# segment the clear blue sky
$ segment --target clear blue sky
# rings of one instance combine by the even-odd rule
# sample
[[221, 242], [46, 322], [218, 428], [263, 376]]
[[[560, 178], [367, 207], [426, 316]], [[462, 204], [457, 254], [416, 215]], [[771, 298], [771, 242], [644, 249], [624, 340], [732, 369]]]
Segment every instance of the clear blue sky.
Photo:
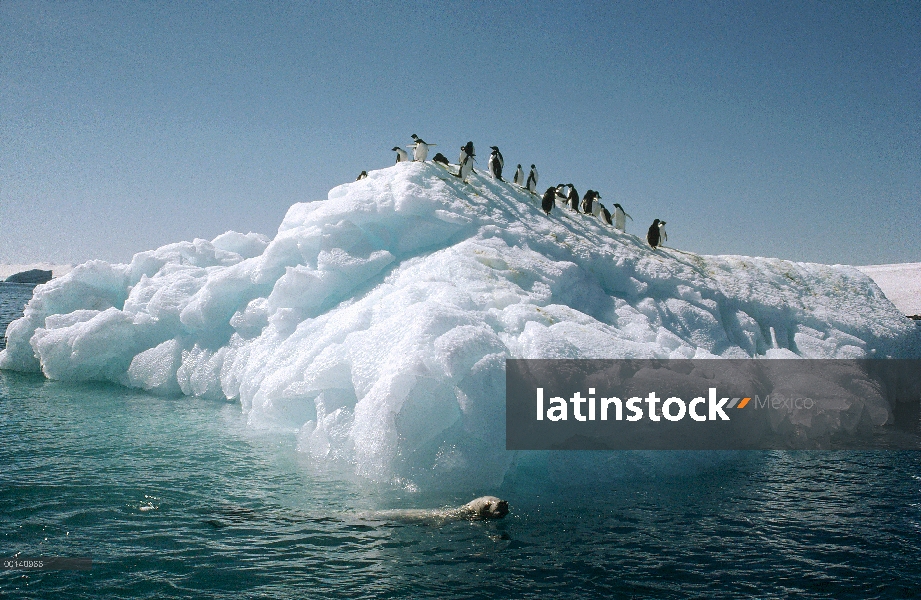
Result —
[[229, 229], [274, 234], [289, 204], [326, 198], [329, 188], [354, 179], [358, 172], [392, 165], [392, 145], [407, 145], [415, 132], [456, 160], [457, 148], [469, 139], [482, 151], [498, 144], [509, 163], [538, 164], [542, 186], [565, 182], [600, 191], [606, 204], [620, 202], [635, 219], [631, 231], [640, 235], [654, 218], [666, 219], [674, 247], [703, 253], [760, 255], [819, 262], [862, 264], [921, 261], [921, 2], [623, 2], [526, 4], [495, 2], [239, 2], [26, 2], [0, 1], [0, 262], [129, 260], [132, 253], [195, 237], [211, 238]]

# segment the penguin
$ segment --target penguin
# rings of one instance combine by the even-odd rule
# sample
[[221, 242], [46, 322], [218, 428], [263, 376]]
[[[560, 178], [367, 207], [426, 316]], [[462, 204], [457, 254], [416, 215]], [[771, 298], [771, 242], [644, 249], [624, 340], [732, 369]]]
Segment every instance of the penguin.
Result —
[[368, 176], [367, 172], [363, 170], [359, 175], [356, 180], [357, 181], [359, 181], [363, 179], [368, 177]]
[[568, 184], [558, 184], [556, 187], [556, 198], [566, 202], [568, 198]]
[[397, 153], [396, 159], [395, 163], [405, 162], [409, 161], [409, 157], [406, 151], [399, 147], [394, 147], [391, 149]]
[[467, 155], [462, 163], [459, 168], [459, 172], [457, 176], [465, 183], [466, 183], [468, 177], [473, 170], [473, 155]]
[[630, 218], [632, 221], [632, 217], [628, 214], [627, 214], [619, 203], [614, 203], [615, 212], [614, 213], [615, 228], [625, 233], [625, 228], [626, 218]]
[[531, 193], [535, 193], [537, 183], [538, 179], [538, 175], [537, 170], [534, 164], [532, 164], [526, 183], [526, 187]]
[[464, 159], [468, 156], [475, 156], [475, 151], [474, 146], [472, 141], [468, 141], [465, 145], [461, 147], [460, 152], [458, 164], [461, 165], [464, 163]]
[[448, 160], [443, 154], [439, 153], [437, 153], [433, 159], [433, 162], [443, 164], [444, 166], [448, 166], [449, 164]]
[[567, 197], [568, 202], [569, 206], [572, 211], [578, 212], [579, 195], [575, 187], [571, 184], [568, 184], [569, 190]]
[[496, 154], [497, 154], [499, 162], [502, 168], [504, 168], [504, 158], [499, 150], [499, 148], [495, 146], [490, 147], [490, 149]]
[[660, 221], [658, 226], [659, 230], [660, 241], [659, 245], [664, 247], [664, 242], [668, 240], [667, 235], [665, 228], [666, 222], [664, 221]]
[[493, 146], [491, 154], [488, 163], [489, 170], [493, 177], [501, 181], [502, 181], [502, 172], [504, 161], [497, 147]]
[[600, 216], [602, 208], [600, 201], [601, 197], [596, 190], [594, 197], [591, 207], [591, 214], [596, 217]]
[[427, 159], [428, 151], [430, 146], [434, 146], [437, 144], [429, 144], [427, 143], [415, 134], [412, 134], [412, 139], [414, 139], [414, 143], [411, 147], [413, 148], [413, 160], [419, 162], [423, 162]]
[[648, 231], [647, 236], [647, 240], [650, 246], [654, 249], [659, 245], [660, 239], [659, 223], [660, 223], [659, 219], [655, 219]]
[[556, 187], [549, 187], [543, 196], [542, 201], [541, 208], [545, 213], [548, 217], [555, 203], [556, 191]]
[[598, 203], [600, 210], [599, 214], [602, 221], [608, 225], [613, 225], [610, 212], [605, 208], [602, 204]]
[[584, 194], [581, 204], [581, 212], [584, 214], [591, 214], [592, 210], [592, 206], [596, 193], [595, 191], [590, 189]]
[[523, 186], [525, 180], [524, 177], [521, 164], [518, 164], [514, 177], [514, 183], [520, 186]]

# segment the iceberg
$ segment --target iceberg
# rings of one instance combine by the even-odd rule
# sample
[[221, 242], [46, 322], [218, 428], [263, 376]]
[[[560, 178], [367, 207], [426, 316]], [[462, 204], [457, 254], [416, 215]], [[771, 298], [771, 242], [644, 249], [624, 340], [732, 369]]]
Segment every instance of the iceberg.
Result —
[[445, 480], [459, 488], [498, 486], [515, 466], [517, 454], [505, 450], [505, 359], [512, 358], [916, 358], [919, 354], [918, 329], [894, 307], [872, 280], [855, 268], [736, 256], [702, 256], [669, 248], [652, 251], [641, 238], [615, 230], [594, 216], [574, 213], [560, 205], [547, 217], [540, 209], [541, 198], [516, 185], [474, 172], [466, 185], [439, 164], [411, 162], [368, 173], [367, 178], [331, 189], [327, 200], [295, 204], [288, 211], [274, 238], [230, 231], [210, 241], [195, 239], [136, 254], [128, 265], [92, 260], [37, 288], [22, 317], [9, 326], [0, 368], [44, 373], [47, 378], [68, 381], [106, 381], [163, 394], [238, 401], [254, 426], [295, 430], [300, 448], [317, 468], [345, 469], [369, 480], [424, 485]]

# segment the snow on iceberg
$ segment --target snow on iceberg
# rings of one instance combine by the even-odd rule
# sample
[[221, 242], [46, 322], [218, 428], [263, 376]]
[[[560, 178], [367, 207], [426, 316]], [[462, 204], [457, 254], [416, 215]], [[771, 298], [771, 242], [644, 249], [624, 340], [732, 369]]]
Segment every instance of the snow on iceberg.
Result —
[[475, 173], [466, 186], [435, 163], [401, 163], [330, 191], [328, 200], [292, 205], [274, 238], [229, 232], [209, 241], [182, 242], [135, 255], [130, 265], [91, 261], [36, 289], [23, 317], [9, 325], [0, 368], [42, 372], [51, 379], [109, 381], [157, 393], [238, 399], [253, 424], [298, 429], [300, 448], [319, 466], [338, 465], [373, 480], [421, 482], [437, 479], [479, 488], [501, 483], [516, 456], [504, 450], [504, 362], [506, 358], [703, 358], [710, 357], [905, 358], [918, 356], [917, 329], [885, 297], [870, 279], [853, 268], [734, 256], [702, 256], [670, 249], [651, 251], [644, 241], [559, 206], [548, 218], [539, 210], [540, 198], [512, 185]]

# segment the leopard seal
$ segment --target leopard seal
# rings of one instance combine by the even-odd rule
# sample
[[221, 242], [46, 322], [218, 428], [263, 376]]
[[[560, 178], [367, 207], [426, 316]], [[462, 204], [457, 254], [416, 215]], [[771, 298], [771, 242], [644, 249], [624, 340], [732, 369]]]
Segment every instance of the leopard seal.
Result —
[[474, 521], [500, 519], [505, 517], [509, 512], [508, 502], [494, 496], [482, 496], [471, 501], [460, 507], [437, 509], [404, 509], [375, 511], [361, 514], [361, 520], [406, 522], [410, 523], [441, 524], [452, 521], [461, 521], [465, 520]]

